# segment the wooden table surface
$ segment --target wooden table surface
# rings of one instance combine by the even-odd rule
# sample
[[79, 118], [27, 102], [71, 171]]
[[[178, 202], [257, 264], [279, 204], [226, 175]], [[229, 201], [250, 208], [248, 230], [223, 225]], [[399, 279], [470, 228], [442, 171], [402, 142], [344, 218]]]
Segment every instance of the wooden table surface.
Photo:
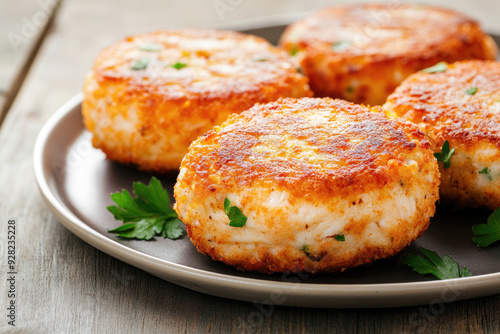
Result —
[[[35, 183], [32, 164], [32, 156], [35, 137], [44, 123], [58, 107], [81, 90], [83, 78], [99, 50], [127, 35], [163, 28], [224, 26], [246, 19], [307, 11], [343, 1], [231, 0], [138, 1], [132, 0], [65, 0], [59, 8], [51, 0], [32, 0], [14, 1], [0, 0], [0, 120], [7, 115], [0, 129], [0, 211], [1, 304], [0, 332], [39, 333], [111, 333], [248, 332], [353, 333], [357, 332], [404, 333], [418, 332], [431, 333], [500, 332], [500, 295], [496, 295], [448, 304], [438, 312], [428, 306], [387, 309], [309, 309], [277, 306], [263, 314], [255, 304], [215, 297], [192, 291], [162, 280], [103, 253], [82, 241], [60, 224], [42, 200]], [[500, 31], [500, 4], [499, 0], [453, 1], [440, 0], [432, 2], [450, 5], [478, 19], [489, 29]], [[16, 221], [16, 312], [15, 327], [8, 324], [8, 292], [10, 288], [7, 260], [8, 219]]]

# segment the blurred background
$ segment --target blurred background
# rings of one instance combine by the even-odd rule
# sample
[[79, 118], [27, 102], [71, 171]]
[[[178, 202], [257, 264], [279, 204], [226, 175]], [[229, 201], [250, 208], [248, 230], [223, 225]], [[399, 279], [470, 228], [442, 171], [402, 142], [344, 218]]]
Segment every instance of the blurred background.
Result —
[[[94, 58], [101, 49], [127, 35], [166, 28], [201, 27], [231, 28], [272, 23], [283, 24], [299, 17], [310, 11], [337, 4], [375, 1], [315, 0], [185, 0], [180, 1], [160, 0], [63, 0], [59, 2], [52, 0], [30, 0], [14, 1], [0, 0], [0, 89], [2, 110], [8, 108], [10, 103], [24, 79], [34, 59], [46, 56], [53, 59], [52, 66], [36, 67], [30, 71], [42, 75], [51, 75], [49, 71], [66, 80], [60, 82], [61, 87], [51, 87], [51, 89], [60, 89], [63, 96], [68, 97], [80, 90], [83, 77], [92, 64]], [[427, 3], [453, 8], [479, 20], [488, 31], [500, 31], [500, 0], [434, 0]], [[426, 3], [422, 1], [400, 0], [392, 2]], [[52, 16], [54, 19], [51, 25], [47, 24]]]

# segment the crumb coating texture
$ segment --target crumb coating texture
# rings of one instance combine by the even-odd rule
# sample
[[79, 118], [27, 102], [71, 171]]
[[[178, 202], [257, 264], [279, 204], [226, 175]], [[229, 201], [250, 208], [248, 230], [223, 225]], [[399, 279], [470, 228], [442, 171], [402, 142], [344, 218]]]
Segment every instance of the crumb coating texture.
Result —
[[[391, 120], [377, 109], [371, 109], [340, 100], [306, 98], [302, 99], [282, 99], [272, 103], [258, 105], [239, 115], [231, 115], [228, 120], [195, 141], [183, 161], [174, 192], [176, 200], [175, 209], [186, 226], [190, 238], [199, 251], [215, 259], [243, 269], [269, 273], [290, 271], [333, 272], [360, 265], [395, 254], [424, 232], [434, 211], [438, 193], [439, 179], [438, 168], [424, 134], [408, 122]], [[247, 225], [240, 228], [228, 226], [229, 220], [223, 209], [223, 204], [226, 197], [248, 217]], [[335, 239], [340, 235], [344, 235], [344, 242]]]
[[450, 10], [428, 6], [404, 4], [358, 4], [354, 5], [332, 7], [317, 12], [289, 26], [281, 38], [280, 46], [295, 56], [310, 80], [310, 85], [316, 96], [329, 96], [372, 105], [382, 105], [388, 96], [410, 74], [441, 61], [453, 62], [461, 60], [474, 59], [495, 60], [498, 50], [492, 38], [483, 32], [477, 22], [464, 15]]
[[464, 207], [487, 207], [493, 209], [500, 207], [500, 63], [493, 61], [464, 61], [449, 65], [446, 71], [435, 73], [419, 72], [408, 78], [388, 99], [384, 107], [390, 116], [403, 118], [417, 124], [427, 135], [435, 152], [441, 152], [442, 145], [446, 140], [455, 151], [450, 160], [450, 168], [445, 168], [440, 162], [441, 182], [441, 202], [452, 204], [459, 208]]
[[[93, 133], [93, 144], [104, 151], [108, 158], [124, 163], [137, 165], [140, 169], [159, 172], [178, 168], [191, 142], [214, 126], [223, 122], [229, 114], [242, 112], [257, 102], [270, 102], [282, 97], [296, 97], [311, 96], [306, 77], [297, 72], [295, 64], [285, 52], [274, 47], [261, 38], [234, 32], [211, 30], [186, 29], [182, 30], [161, 31], [130, 37], [106, 49], [99, 54], [92, 69], [85, 81], [82, 111], [86, 127]], [[132, 69], [138, 62], [147, 63], [143, 69]]]

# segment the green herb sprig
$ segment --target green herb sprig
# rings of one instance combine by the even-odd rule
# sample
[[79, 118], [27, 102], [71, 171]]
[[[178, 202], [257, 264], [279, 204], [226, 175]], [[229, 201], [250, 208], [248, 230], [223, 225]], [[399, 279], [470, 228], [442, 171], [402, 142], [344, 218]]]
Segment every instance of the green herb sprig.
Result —
[[253, 61], [258, 62], [265, 62], [269, 60], [267, 57], [263, 56], [256, 56], [252, 58]]
[[309, 257], [310, 255], [311, 257], [311, 252], [310, 254], [309, 249], [307, 245], [303, 245], [301, 249], [304, 253], [305, 255]]
[[487, 247], [491, 244], [499, 240], [500, 240], [500, 208], [498, 208], [489, 216], [487, 220], [487, 224], [473, 225], [472, 229], [474, 236], [472, 239], [473, 242], [480, 247]]
[[132, 70], [141, 70], [146, 69], [150, 61], [150, 59], [146, 57], [145, 57], [136, 61], [131, 67]]
[[491, 175], [491, 170], [490, 170], [486, 167], [484, 168], [477, 173], [482, 174], [483, 174], [491, 181], [493, 179]]
[[162, 50], [163, 48], [163, 46], [158, 44], [146, 43], [148, 44], [142, 44], [138, 45], [138, 48], [141, 50], [151, 52], [157, 52]]
[[186, 63], [178, 62], [170, 66], [172, 67], [178, 70], [179, 70], [187, 66], [187, 64]]
[[236, 227], [242, 227], [246, 225], [247, 219], [247, 218], [238, 207], [234, 206], [231, 206], [231, 204], [230, 200], [226, 197], [224, 201], [224, 210], [226, 214], [229, 218], [230, 219], [229, 226]]
[[445, 62], [440, 62], [435, 65], [428, 68], [422, 70], [423, 72], [428, 73], [438, 73], [446, 71], [448, 68], [447, 63]]
[[336, 52], [342, 52], [347, 50], [351, 47], [351, 43], [347, 41], [341, 41], [334, 43], [332, 46], [332, 50], [334, 50]]
[[108, 206], [107, 209], [113, 214], [115, 219], [123, 221], [124, 224], [114, 229], [108, 231], [116, 234], [120, 237], [131, 239], [150, 240], [155, 236], [160, 235], [165, 238], [176, 239], [183, 235], [183, 230], [180, 225], [181, 222], [174, 210], [170, 208], [170, 202], [168, 193], [157, 178], [152, 177], [148, 186], [141, 182], [133, 182], [133, 189], [134, 197], [126, 190], [111, 194], [111, 198], [117, 205]]
[[335, 235], [334, 238], [335, 240], [343, 242], [345, 241], [345, 236], [340, 234], [339, 235]]
[[478, 88], [474, 86], [475, 87], [471, 87], [465, 90], [464, 93], [468, 95], [475, 95], [477, 93], [478, 89]]
[[455, 150], [454, 148], [450, 150], [449, 142], [445, 141], [442, 146], [442, 150], [441, 153], [434, 153], [435, 158], [439, 161], [443, 162], [443, 164], [444, 168], [449, 168], [451, 164], [450, 161], [451, 156], [453, 155]]
[[441, 257], [435, 252], [421, 247], [418, 249], [423, 253], [426, 258], [418, 255], [408, 255], [403, 259], [403, 263], [411, 267], [416, 272], [420, 274], [431, 274], [441, 280], [448, 279], [472, 276], [472, 273], [465, 267], [459, 272], [459, 264], [452, 259], [448, 254]]

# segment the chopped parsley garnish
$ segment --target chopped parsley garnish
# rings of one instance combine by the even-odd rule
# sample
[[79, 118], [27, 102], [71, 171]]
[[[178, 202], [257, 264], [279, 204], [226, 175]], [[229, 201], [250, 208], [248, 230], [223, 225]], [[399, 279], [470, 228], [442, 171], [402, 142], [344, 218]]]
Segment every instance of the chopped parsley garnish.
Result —
[[301, 67], [297, 67], [296, 70], [297, 68], [297, 72], [303, 75], [304, 75], [304, 73]]
[[346, 41], [340, 41], [338, 42], [337, 42], [332, 45], [332, 49], [336, 52], [341, 52], [345, 51], [350, 48], [351, 44], [350, 42]]
[[421, 70], [426, 73], [437, 73], [446, 71], [448, 68], [447, 63], [445, 62], [440, 62], [435, 65], [431, 67]]
[[345, 236], [343, 235], [335, 235], [334, 238], [335, 240], [343, 242], [345, 241]]
[[172, 67], [178, 70], [179, 70], [187, 66], [187, 64], [186, 63], [178, 62], [170, 66]]
[[476, 93], [478, 90], [478, 88], [474, 86], [475, 87], [472, 87], [464, 91], [464, 93], [468, 95], [472, 95], [476, 94]]
[[230, 200], [226, 197], [224, 201], [224, 210], [226, 214], [229, 218], [230, 219], [229, 226], [236, 227], [241, 227], [245, 226], [247, 219], [247, 218], [238, 207], [234, 206], [231, 206], [231, 204]]
[[299, 51], [298, 47], [297, 45], [293, 45], [291, 49], [290, 50], [290, 54], [291, 56], [295, 56]]
[[305, 255], [309, 257], [311, 255], [310, 253], [307, 245], [303, 245], [301, 249], [305, 254]]
[[440, 153], [434, 153], [435, 158], [439, 161], [443, 162], [444, 168], [449, 168], [450, 166], [450, 159], [453, 154], [455, 150], [454, 148], [450, 150], [449, 143], [448, 141], [445, 141], [442, 146], [442, 152]]
[[346, 90], [346, 91], [348, 94], [352, 94], [354, 91], [355, 90], [354, 87], [350, 86], [348, 86]]
[[420, 274], [431, 274], [441, 280], [471, 276], [473, 275], [465, 266], [460, 272], [458, 263], [453, 260], [449, 255], [445, 255], [441, 258], [436, 252], [420, 247], [419, 250], [423, 253], [426, 258], [418, 255], [408, 255], [403, 259], [403, 263], [411, 267], [416, 272]]
[[263, 56], [255, 56], [257, 57], [253, 57], [252, 60], [256, 62], [263, 62], [268, 61], [268, 58], [267, 58]]
[[495, 242], [500, 240], [500, 208], [498, 208], [489, 216], [487, 220], [487, 224], [473, 225], [472, 229], [474, 236], [472, 239], [473, 242], [480, 247], [486, 247]]
[[484, 174], [490, 181], [492, 180], [491, 171], [486, 167], [484, 168], [477, 173], [482, 174]]
[[134, 70], [141, 70], [146, 69], [150, 61], [150, 59], [146, 57], [138, 60], [132, 65], [131, 69]]
[[183, 235], [183, 231], [180, 225], [181, 222], [174, 210], [170, 208], [170, 202], [168, 193], [157, 178], [152, 177], [148, 186], [141, 182], [133, 182], [133, 191], [134, 197], [126, 190], [111, 194], [111, 198], [118, 206], [108, 206], [107, 209], [113, 214], [115, 219], [123, 221], [123, 225], [108, 231], [114, 233], [118, 233], [119, 237], [144, 240], [149, 240], [158, 234], [165, 238], [176, 239]]
[[163, 49], [163, 46], [158, 44], [155, 44], [149, 43], [147, 44], [142, 44], [138, 45], [138, 48], [141, 50], [151, 52], [157, 52]]

